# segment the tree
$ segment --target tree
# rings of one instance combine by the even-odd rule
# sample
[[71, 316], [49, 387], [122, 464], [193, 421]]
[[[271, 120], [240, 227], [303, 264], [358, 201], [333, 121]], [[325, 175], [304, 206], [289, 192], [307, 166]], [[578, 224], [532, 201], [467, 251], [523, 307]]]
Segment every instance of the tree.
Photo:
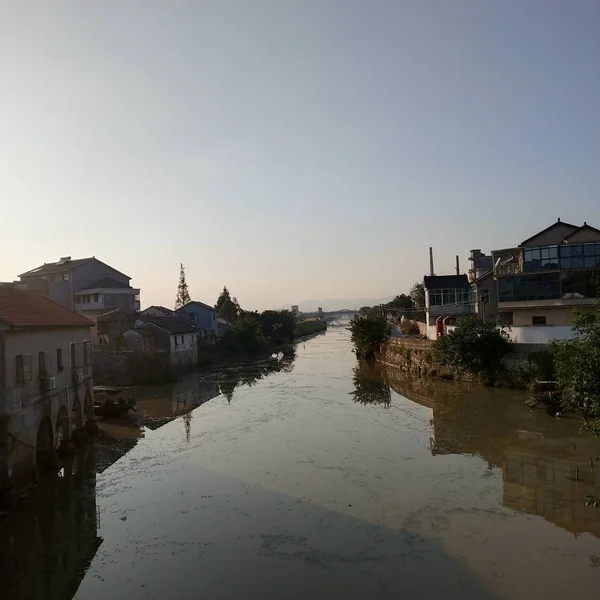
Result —
[[425, 321], [425, 293], [424, 284], [420, 282], [416, 282], [413, 286], [410, 291], [410, 296], [412, 300], [415, 309], [412, 316], [413, 319], [421, 321]]
[[179, 308], [191, 301], [189, 290], [186, 280], [185, 268], [183, 264], [180, 264], [180, 273], [176, 299], [175, 304], [175, 309]]
[[379, 311], [373, 310], [366, 315], [356, 315], [350, 324], [351, 338], [357, 357], [369, 359], [375, 358], [380, 346], [390, 335], [391, 328], [384, 314]]
[[436, 361], [461, 373], [465, 372], [477, 376], [484, 376], [490, 379], [494, 379], [502, 368], [501, 359], [511, 351], [512, 345], [508, 333], [494, 322], [481, 320], [475, 316], [468, 316], [458, 320], [455, 330], [438, 339], [434, 346], [433, 354]]
[[573, 410], [580, 413], [586, 418], [600, 417], [600, 304], [594, 314], [575, 314], [572, 326], [575, 336], [572, 340], [554, 341], [551, 346], [551, 352], [557, 377], [562, 394], [563, 410]]
[[266, 338], [275, 343], [281, 343], [293, 340], [296, 321], [294, 314], [288, 310], [267, 310], [260, 314], [260, 320], [262, 331]]
[[231, 297], [230, 293], [226, 285], [218, 298], [215, 307], [218, 316], [229, 322], [234, 321], [241, 311], [239, 304], [236, 299]]

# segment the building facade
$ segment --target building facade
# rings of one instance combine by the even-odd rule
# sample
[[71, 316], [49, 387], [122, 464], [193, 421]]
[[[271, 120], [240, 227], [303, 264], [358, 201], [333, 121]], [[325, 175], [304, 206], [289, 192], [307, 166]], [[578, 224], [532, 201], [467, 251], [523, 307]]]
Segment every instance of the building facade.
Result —
[[201, 302], [195, 301], [191, 301], [182, 307], [176, 310], [176, 314], [182, 315], [191, 321], [199, 331], [200, 337], [214, 338], [218, 335], [217, 316], [215, 308]]
[[493, 251], [494, 265], [494, 277], [497, 283], [498, 303], [498, 313], [507, 323], [515, 327], [570, 327], [574, 308], [584, 313], [595, 311], [600, 280], [600, 230], [585, 224], [579, 226], [559, 221], [529, 238], [516, 247]]
[[428, 339], [435, 339], [444, 334], [445, 327], [455, 323], [455, 318], [473, 313], [470, 296], [470, 285], [467, 275], [462, 275], [425, 276], [423, 282], [425, 294], [427, 335]]
[[0, 446], [0, 489], [12, 488], [18, 490], [31, 481], [34, 473], [61, 443], [69, 441], [73, 429], [83, 427], [86, 419], [93, 419], [93, 387], [91, 357], [91, 330], [93, 323], [88, 319], [63, 307], [40, 295], [9, 288], [0, 288], [0, 429], [2, 439]]
[[154, 334], [154, 347], [156, 351], [167, 354], [172, 365], [176, 367], [186, 367], [198, 364], [198, 352], [197, 348], [198, 330], [187, 318], [175, 314], [164, 316], [140, 315], [135, 324], [137, 330], [145, 330]]
[[59, 261], [42, 265], [19, 275], [20, 280], [17, 285], [26, 290], [41, 292], [62, 306], [86, 315], [94, 320], [96, 316], [117, 308], [132, 313], [140, 310], [140, 290], [130, 286], [130, 277], [94, 257], [78, 259], [63, 256]]

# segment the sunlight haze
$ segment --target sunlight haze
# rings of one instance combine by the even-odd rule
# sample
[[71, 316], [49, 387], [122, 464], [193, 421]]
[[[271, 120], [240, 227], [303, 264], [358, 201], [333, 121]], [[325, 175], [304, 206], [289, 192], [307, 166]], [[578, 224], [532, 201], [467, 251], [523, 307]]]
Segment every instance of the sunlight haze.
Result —
[[453, 273], [456, 253], [466, 271], [469, 250], [503, 248], [515, 245], [558, 219], [600, 227], [600, 3], [592, 0], [482, 2], [478, 0], [431, 1], [279, 0], [40, 2], [4, 1], [0, 9], [0, 191], [2, 219], [0, 281], [9, 281], [46, 261], [94, 256], [132, 277], [131, 285], [141, 288], [142, 304], [174, 305], [180, 262], [185, 265], [192, 298], [213, 304], [225, 284], [245, 309], [281, 308], [311, 300], [339, 302], [382, 298], [405, 292], [428, 271], [428, 246], [434, 247], [436, 273]]

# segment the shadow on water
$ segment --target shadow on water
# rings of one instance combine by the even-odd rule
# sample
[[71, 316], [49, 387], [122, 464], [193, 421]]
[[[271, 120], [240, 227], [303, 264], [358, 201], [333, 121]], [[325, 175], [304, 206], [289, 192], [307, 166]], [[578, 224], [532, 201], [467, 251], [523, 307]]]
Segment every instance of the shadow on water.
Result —
[[96, 467], [93, 447], [87, 451], [70, 458], [60, 473], [46, 476], [42, 479], [37, 490], [29, 496], [17, 512], [0, 524], [0, 587], [2, 600], [59, 600], [72, 598], [103, 540], [97, 535], [98, 517], [96, 502]]
[[[135, 600], [145, 598], [191, 600], [203, 595], [215, 600], [228, 600], [252, 597], [277, 598], [282, 600], [340, 598], [350, 600], [366, 598], [393, 599], [404, 597], [416, 600], [447, 596], [448, 590], [460, 591], [460, 598], [482, 600], [497, 598], [480, 579], [447, 553], [441, 541], [429, 539], [405, 530], [392, 530], [335, 510], [205, 468], [188, 466], [184, 473], [170, 475], [169, 483], [176, 490], [187, 488], [185, 493], [161, 495], [158, 487], [147, 490], [151, 500], [141, 500], [137, 494], [121, 494], [117, 504], [106, 505], [107, 517], [113, 520], [105, 527], [107, 540], [77, 594], [78, 600], [93, 600], [103, 598]], [[158, 499], [161, 504], [169, 497], [169, 518], [148, 525]], [[112, 508], [130, 515], [123, 530]], [[182, 480], [199, 482], [192, 489]], [[136, 535], [127, 533], [130, 526]]]
[[410, 378], [400, 371], [383, 365], [361, 362], [354, 370], [355, 398], [364, 404], [378, 403], [389, 406], [385, 388], [432, 410], [430, 448], [432, 456], [455, 454], [477, 456], [490, 466], [502, 469], [502, 502], [505, 507], [521, 512], [540, 516], [577, 536], [586, 532], [600, 538], [600, 511], [585, 506], [587, 495], [600, 495], [600, 440], [580, 431], [580, 420], [576, 417], [558, 419], [548, 416], [544, 410], [528, 408], [525, 404], [526, 394], [520, 391], [479, 387], [462, 384]]

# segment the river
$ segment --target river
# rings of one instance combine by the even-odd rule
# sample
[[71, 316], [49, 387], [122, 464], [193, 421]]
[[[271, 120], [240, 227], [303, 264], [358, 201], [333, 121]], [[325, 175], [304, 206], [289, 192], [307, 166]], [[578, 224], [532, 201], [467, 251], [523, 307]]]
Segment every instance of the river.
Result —
[[600, 586], [600, 509], [585, 506], [586, 494], [600, 493], [600, 443], [580, 433], [577, 419], [554, 419], [541, 410], [527, 409], [522, 392], [467, 387], [452, 383], [406, 382], [392, 370], [356, 363], [346, 329], [334, 328], [297, 346], [296, 355], [279, 360], [276, 367], [262, 364], [194, 377], [165, 395], [161, 388], [140, 397], [140, 421], [107, 423], [102, 432], [120, 438], [112, 458], [108, 442], [80, 457], [28, 499], [23, 508], [0, 524], [0, 598], [38, 600], [242, 599], [370, 598], [577, 599], [598, 598]]

